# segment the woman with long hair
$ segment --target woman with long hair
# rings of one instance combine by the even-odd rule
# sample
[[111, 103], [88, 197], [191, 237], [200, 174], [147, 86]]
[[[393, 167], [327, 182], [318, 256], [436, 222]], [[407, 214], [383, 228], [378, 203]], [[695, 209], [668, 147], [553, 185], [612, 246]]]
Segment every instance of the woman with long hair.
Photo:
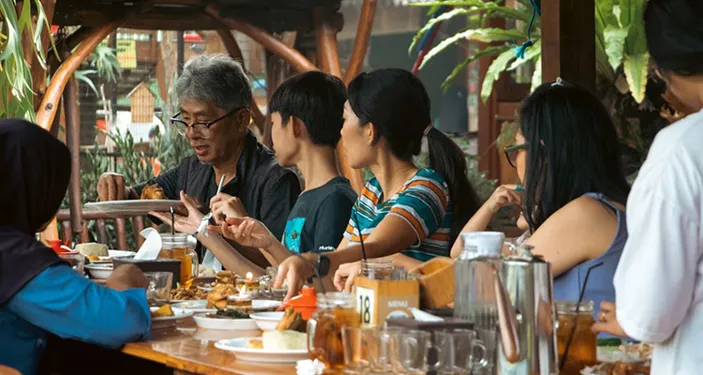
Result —
[[[584, 299], [599, 302], [614, 297], [613, 276], [627, 237], [627, 228], [625, 224], [625, 206], [630, 188], [622, 169], [617, 133], [605, 107], [593, 93], [579, 86], [558, 80], [541, 86], [523, 102], [519, 115], [519, 127], [514, 144], [505, 148], [509, 162], [515, 167], [524, 187], [509, 185], [499, 187], [463, 229], [468, 232], [484, 230], [498, 208], [508, 204], [522, 205], [522, 213], [531, 235], [526, 244], [534, 246], [534, 252], [551, 262], [554, 278], [554, 298], [560, 300], [578, 300], [588, 270], [596, 265], [585, 288]], [[452, 256], [458, 256], [458, 244], [454, 245]]]
[[[408, 71], [397, 69], [382, 69], [358, 75], [350, 84], [344, 111], [344, 124], [341, 131], [342, 139], [351, 167], [356, 169], [369, 168], [374, 176], [366, 185], [353, 207], [350, 219], [343, 239], [335, 251], [319, 254], [306, 254], [290, 257], [280, 264], [276, 285], [281, 286], [287, 277], [289, 288], [288, 297], [293, 296], [307, 279], [317, 273], [323, 277], [338, 270], [335, 284], [341, 289], [350, 287], [354, 276], [359, 272], [362, 255], [362, 238], [367, 258], [384, 258], [392, 260], [395, 266], [409, 268], [436, 256], [449, 256], [450, 246], [462, 226], [478, 209], [478, 199], [468, 180], [465, 156], [459, 147], [431, 124], [429, 97], [420, 80]], [[257, 237], [261, 229], [248, 224], [223, 228], [223, 232], [231, 231], [238, 232], [240, 237]], [[421, 150], [423, 138], [427, 139], [430, 168], [418, 168], [412, 160]], [[247, 228], [243, 236], [239, 228]]]
[[648, 49], [656, 65], [657, 72], [667, 85], [668, 91], [691, 114], [659, 132], [638, 175], [629, 198], [629, 211], [627, 223], [630, 234], [614, 279], [617, 296], [614, 303], [602, 303], [595, 330], [654, 344], [651, 374], [698, 374], [703, 368], [703, 353], [699, 346], [703, 339], [703, 171], [703, 74], [703, 3], [698, 0], [650, 0], [646, 6], [644, 17]]

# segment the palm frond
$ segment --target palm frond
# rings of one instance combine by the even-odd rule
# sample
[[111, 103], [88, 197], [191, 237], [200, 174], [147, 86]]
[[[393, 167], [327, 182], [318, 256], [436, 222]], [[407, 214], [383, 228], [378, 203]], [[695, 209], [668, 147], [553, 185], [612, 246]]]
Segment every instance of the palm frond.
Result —
[[525, 34], [517, 29], [506, 30], [498, 28], [483, 28], [479, 29], [473, 29], [465, 30], [445, 39], [427, 53], [420, 67], [421, 68], [435, 56], [451, 45], [462, 39], [477, 41], [487, 43], [501, 41], [505, 42], [519, 40], [525, 38]]
[[514, 51], [511, 49], [501, 53], [491, 64], [488, 69], [484, 78], [481, 91], [481, 99], [485, 102], [492, 92], [494, 82], [499, 79], [501, 73], [505, 71], [509, 63], [516, 58]]
[[441, 89], [446, 92], [455, 78], [461, 73], [461, 71], [471, 63], [483, 57], [492, 56], [497, 55], [512, 48], [509, 46], [492, 46], [483, 49], [477, 52], [471, 56], [467, 58], [456, 66], [454, 68], [450, 74], [446, 77], [441, 86]]

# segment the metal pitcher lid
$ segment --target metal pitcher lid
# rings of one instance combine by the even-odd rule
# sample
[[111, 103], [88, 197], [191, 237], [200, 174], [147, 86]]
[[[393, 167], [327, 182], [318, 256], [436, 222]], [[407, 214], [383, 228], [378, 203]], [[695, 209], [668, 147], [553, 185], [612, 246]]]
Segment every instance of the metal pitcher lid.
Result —
[[533, 252], [534, 247], [530, 245], [523, 244], [518, 247], [516, 251], [504, 258], [504, 261], [514, 261], [532, 263], [547, 263], [541, 255], [535, 254]]

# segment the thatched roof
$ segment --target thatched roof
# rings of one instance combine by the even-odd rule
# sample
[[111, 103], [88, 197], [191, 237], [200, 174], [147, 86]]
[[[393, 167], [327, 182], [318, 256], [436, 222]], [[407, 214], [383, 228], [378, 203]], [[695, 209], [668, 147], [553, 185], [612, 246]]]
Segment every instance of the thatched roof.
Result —
[[[213, 1], [203, 0], [151, 0], [155, 5], [152, 9], [144, 14], [129, 20], [123, 27], [143, 29], [184, 30], [202, 30], [222, 28], [222, 27], [203, 11], [207, 4], [217, 4], [222, 16], [231, 15], [272, 32], [295, 31], [312, 27], [312, 9], [319, 6], [332, 10], [339, 9], [341, 0], [217, 0]], [[116, 19], [142, 6], [147, 0], [57, 0], [55, 9], [54, 24], [67, 26], [74, 25], [99, 26]]]

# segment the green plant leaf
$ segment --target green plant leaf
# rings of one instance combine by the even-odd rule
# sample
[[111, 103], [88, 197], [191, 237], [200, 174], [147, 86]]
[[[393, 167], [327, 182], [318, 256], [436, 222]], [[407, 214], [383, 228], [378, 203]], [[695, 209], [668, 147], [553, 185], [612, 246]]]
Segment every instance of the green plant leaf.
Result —
[[491, 46], [483, 49], [477, 52], [473, 55], [469, 57], [456, 66], [454, 68], [451, 73], [447, 76], [441, 86], [441, 89], [445, 92], [450, 86], [456, 76], [460, 74], [463, 69], [471, 63], [483, 57], [497, 55], [512, 48], [509, 46]]
[[[532, 7], [525, 7], [515, 8], [506, 6], [502, 6], [498, 4], [491, 2], [486, 3], [484, 8], [488, 17], [490, 18], [499, 17], [503, 17], [509, 19], [522, 21], [528, 24], [532, 16]], [[533, 27], [540, 24], [540, 17], [538, 16], [534, 19]]]
[[482, 85], [481, 94], [481, 99], [485, 102], [492, 92], [494, 82], [499, 79], [501, 73], [505, 71], [509, 63], [516, 58], [514, 51], [511, 49], [502, 53], [492, 62], [487, 71]]
[[531, 92], [533, 91], [542, 84], [542, 61], [541, 54], [537, 59], [535, 64], [535, 68], [533, 74], [531, 82]]
[[541, 39], [536, 41], [535, 41], [533, 46], [527, 48], [524, 58], [517, 58], [510, 66], [507, 70], [510, 71], [517, 69], [520, 66], [528, 62], [541, 55]]
[[525, 37], [525, 33], [515, 29], [506, 30], [498, 28], [483, 28], [479, 29], [471, 29], [460, 32], [445, 39], [427, 53], [420, 67], [421, 68], [436, 55], [451, 45], [462, 39], [467, 39], [487, 43], [499, 41], [512, 41], [526, 38]]
[[493, 3], [493, 2], [481, 0], [448, 0], [446, 1], [411, 1], [407, 4], [410, 6], [423, 7], [431, 7], [432, 13], [428, 13], [429, 16], [441, 6], [463, 7], [476, 6], [480, 7], [484, 6], [488, 3]]
[[622, 63], [625, 47], [625, 42], [628, 35], [630, 26], [626, 26], [625, 28], [619, 28], [612, 25], [607, 25], [603, 32], [605, 45], [605, 51], [607, 55], [609, 63], [613, 70], [617, 70]]
[[97, 71], [95, 70], [79, 70], [74, 73], [75, 80], [76, 79], [82, 81], [88, 85], [96, 95], [96, 96], [100, 96], [100, 94], [93, 82], [88, 75], [97, 73]]
[[433, 26], [437, 24], [450, 19], [456, 16], [461, 15], [465, 15], [470, 13], [479, 11], [481, 9], [474, 7], [470, 8], [456, 8], [448, 12], [446, 12], [437, 17], [430, 19], [415, 35], [408, 49], [408, 53], [412, 54], [414, 49], [418, 42], [422, 39], [425, 34], [431, 30]]
[[638, 103], [642, 103], [645, 97], [648, 70], [649, 66], [649, 54], [645, 52], [645, 53], [637, 55], [626, 55], [624, 62], [624, 70], [631, 93], [633, 97]]
[[618, 18], [614, 12], [614, 7], [613, 0], [596, 0], [595, 7], [596, 22], [602, 25], [603, 29], [608, 26], [618, 26], [619, 22]]

